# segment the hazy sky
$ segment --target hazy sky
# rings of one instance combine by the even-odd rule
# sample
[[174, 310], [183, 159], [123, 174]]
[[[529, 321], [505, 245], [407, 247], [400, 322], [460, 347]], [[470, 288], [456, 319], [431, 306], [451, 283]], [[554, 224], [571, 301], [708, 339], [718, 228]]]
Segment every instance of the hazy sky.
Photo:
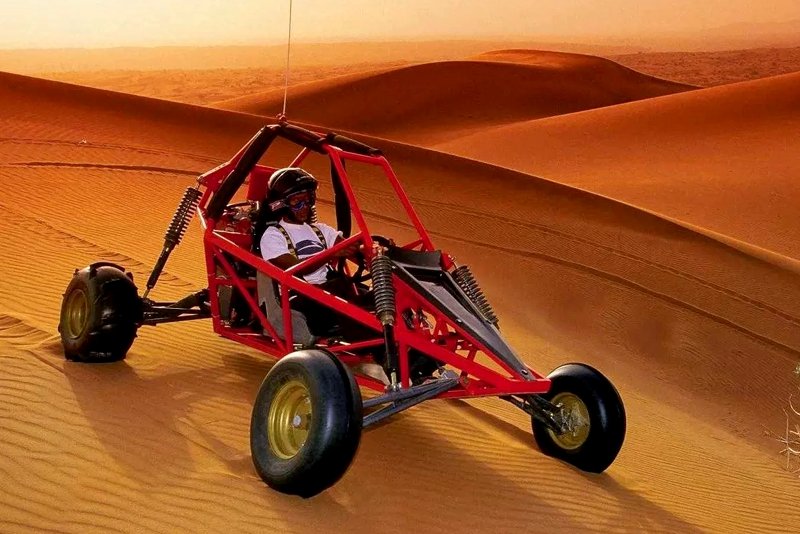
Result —
[[[773, 22], [800, 19], [800, 0], [396, 0], [293, 0], [293, 36], [299, 40], [323, 42], [327, 40], [449, 37], [527, 37], [609, 35], [694, 31], [741, 22]], [[0, 0], [0, 48], [93, 47], [150, 45], [267, 43], [286, 40], [289, 0]]]

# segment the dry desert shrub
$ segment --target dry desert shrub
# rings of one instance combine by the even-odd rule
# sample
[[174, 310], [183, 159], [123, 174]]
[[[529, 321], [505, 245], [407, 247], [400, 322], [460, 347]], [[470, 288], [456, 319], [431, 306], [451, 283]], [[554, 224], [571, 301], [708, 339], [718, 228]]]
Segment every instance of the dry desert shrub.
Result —
[[[784, 409], [786, 420], [785, 430], [783, 436], [777, 435], [775, 437], [784, 447], [779, 453], [786, 456], [786, 469], [792, 473], [800, 473], [800, 411], [793, 401], [794, 395], [790, 395], [788, 402], [788, 409]], [[800, 378], [800, 362], [793, 372]], [[800, 391], [800, 385], [797, 390]]]

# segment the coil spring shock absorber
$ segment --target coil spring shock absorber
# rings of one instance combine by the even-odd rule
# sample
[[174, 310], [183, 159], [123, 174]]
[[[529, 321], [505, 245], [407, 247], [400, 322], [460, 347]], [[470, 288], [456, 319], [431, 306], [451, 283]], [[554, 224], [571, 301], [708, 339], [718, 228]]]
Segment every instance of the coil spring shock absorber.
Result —
[[147, 287], [142, 298], [146, 298], [149, 292], [155, 285], [172, 250], [181, 240], [193, 216], [201, 197], [201, 192], [196, 186], [187, 188], [180, 203], [166, 232], [164, 244], [161, 253], [147, 282]]
[[454, 270], [451, 274], [458, 285], [461, 288], [487, 321], [498, 327], [499, 321], [491, 306], [468, 266], [462, 265]]
[[386, 365], [391, 382], [391, 388], [396, 389], [398, 385], [398, 376], [397, 353], [394, 335], [394, 326], [396, 310], [395, 295], [395, 290], [392, 280], [392, 261], [387, 257], [379, 253], [372, 260], [370, 268], [372, 276], [376, 315], [383, 327], [386, 353]]
[[396, 311], [395, 300], [395, 291], [392, 282], [391, 261], [387, 256], [379, 255], [372, 260], [371, 269], [376, 312], [378, 318], [382, 325], [393, 325]]

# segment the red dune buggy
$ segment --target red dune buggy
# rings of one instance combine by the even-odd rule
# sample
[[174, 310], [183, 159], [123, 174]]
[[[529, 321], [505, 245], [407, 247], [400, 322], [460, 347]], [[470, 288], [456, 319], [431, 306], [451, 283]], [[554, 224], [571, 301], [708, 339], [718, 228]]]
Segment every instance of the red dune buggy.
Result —
[[[322, 134], [283, 122], [264, 126], [231, 160], [201, 175], [196, 185], [187, 189], [166, 234], [164, 247], [140, 297], [132, 275], [116, 264], [98, 262], [76, 271], [64, 294], [59, 327], [66, 358], [86, 363], [123, 360], [141, 326], [208, 318], [217, 334], [279, 358], [261, 384], [253, 407], [250, 434], [252, 456], [257, 472], [270, 486], [282, 492], [310, 497], [330, 487], [344, 474], [354, 457], [364, 428], [426, 400], [498, 396], [531, 415], [533, 435], [541, 450], [589, 472], [602, 472], [613, 462], [623, 443], [626, 427], [625, 409], [616, 388], [598, 370], [578, 363], [563, 365], [546, 377], [528, 367], [502, 337], [493, 311], [469, 269], [435, 247], [388, 162], [379, 150], [335, 133]], [[254, 249], [265, 227], [263, 202], [273, 167], [260, 163], [267, 150], [278, 137], [300, 146], [290, 167], [300, 166], [309, 154], [317, 153], [329, 159], [333, 204], [342, 241], [284, 271], [264, 259]], [[401, 245], [388, 238], [371, 234], [346, 170], [346, 163], [370, 166], [386, 178], [409, 219], [408, 231], [417, 237]], [[195, 211], [202, 225], [208, 286], [176, 302], [158, 302], [148, 298], [173, 248], [179, 243]], [[305, 281], [301, 276], [328, 263], [353, 286], [355, 294], [369, 295], [372, 306], [339, 297]], [[322, 330], [310, 328], [308, 318], [291, 306], [295, 294], [310, 298], [360, 328], [358, 337], [336, 323]], [[431, 376], [414, 377], [413, 366], [420, 361], [435, 363]], [[358, 243], [361, 252], [352, 260], [337, 259], [337, 252]], [[360, 386], [375, 393], [362, 398]]]

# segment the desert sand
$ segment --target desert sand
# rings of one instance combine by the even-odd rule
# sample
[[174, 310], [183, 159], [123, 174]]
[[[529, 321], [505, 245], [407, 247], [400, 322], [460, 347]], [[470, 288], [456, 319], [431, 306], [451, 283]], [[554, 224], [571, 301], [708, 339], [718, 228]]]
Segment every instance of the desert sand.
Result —
[[[169, 46], [90, 48], [36, 49], [0, 49], [0, 70], [23, 74], [37, 74], [45, 72], [70, 72], [108, 70], [148, 71], [173, 70], [283, 68], [286, 61], [285, 36], [274, 36], [279, 44], [266, 45], [214, 46]], [[626, 44], [598, 44], [569, 42], [562, 40], [547, 42], [505, 38], [488, 40], [462, 39], [458, 40], [437, 38], [432, 40], [326, 42], [320, 43], [293, 41], [291, 48], [291, 62], [293, 67], [311, 67], [320, 68], [392, 62], [426, 62], [461, 59], [487, 51], [511, 47], [603, 55], [637, 53], [643, 48]]]
[[[285, 86], [285, 55], [275, 47], [210, 47], [200, 48], [154, 47], [142, 48], [0, 51], [0, 70], [116, 91], [202, 105], [249, 96]], [[451, 42], [369, 43], [303, 46], [292, 55], [290, 85], [400, 66], [441, 61], [457, 61], [480, 56], [490, 50], [493, 59], [520, 62], [520, 54], [509, 54], [499, 50], [528, 50], [531, 57], [542, 58], [545, 49], [554, 61], [559, 56], [551, 52], [591, 54], [602, 57], [644, 74], [689, 85], [705, 87], [779, 75], [800, 70], [800, 48], [754, 48], [716, 51], [664, 52], [596, 45], [557, 43], [532, 48], [524, 43], [508, 41], [498, 42]], [[593, 62], [611, 72], [609, 64], [595, 57]]]
[[800, 71], [800, 47], [776, 48], [771, 47], [736, 50], [727, 50], [715, 52], [643, 52], [610, 56], [609, 58], [628, 67], [656, 76], [684, 83], [706, 87], [744, 81]]
[[[520, 95], [503, 100], [502, 122], [492, 114], [447, 116], [470, 97], [485, 104], [492, 94], [483, 88], [449, 103], [434, 70], [424, 66], [384, 72], [416, 85], [412, 96], [395, 86], [397, 102], [410, 100], [402, 124], [364, 112], [341, 78], [321, 87], [339, 92], [343, 119], [370, 119], [360, 138], [384, 149], [437, 244], [473, 269], [499, 315], [504, 333], [534, 369], [545, 372], [568, 361], [583, 361], [603, 371], [616, 384], [628, 409], [628, 437], [616, 462], [602, 475], [589, 475], [541, 454], [532, 441], [529, 418], [499, 400], [429, 402], [365, 433], [354, 465], [336, 486], [310, 501], [281, 495], [265, 486], [252, 468], [248, 437], [251, 403], [272, 359], [214, 336], [204, 321], [143, 328], [124, 362], [95, 366], [65, 362], [56, 329], [61, 295], [74, 269], [96, 260], [118, 261], [143, 285], [182, 192], [198, 174], [228, 159], [266, 120], [262, 117], [104, 91], [0, 73], [0, 225], [5, 247], [0, 270], [0, 531], [430, 532], [795, 532], [800, 522], [800, 479], [785, 470], [779, 443], [764, 433], [784, 433], [787, 398], [798, 386], [792, 372], [800, 359], [800, 277], [796, 219], [791, 212], [798, 172], [797, 75], [693, 91], [620, 70], [606, 96], [578, 85], [587, 59], [553, 65], [547, 77], [533, 73], [530, 92], [554, 85], [553, 93], [530, 106]], [[205, 272], [196, 222], [170, 260], [153, 296], [167, 300], [204, 286]], [[385, 187], [368, 184], [360, 198], [379, 233], [401, 232]], [[520, 62], [467, 61], [450, 66], [462, 74], [520, 76], [533, 68]], [[375, 75], [350, 78], [350, 84], [370, 84], [388, 98], [392, 87]], [[343, 130], [362, 125], [332, 117], [327, 126]], [[322, 219], [329, 218], [329, 189], [322, 189]], [[299, 114], [302, 93], [290, 101], [289, 117]]]

